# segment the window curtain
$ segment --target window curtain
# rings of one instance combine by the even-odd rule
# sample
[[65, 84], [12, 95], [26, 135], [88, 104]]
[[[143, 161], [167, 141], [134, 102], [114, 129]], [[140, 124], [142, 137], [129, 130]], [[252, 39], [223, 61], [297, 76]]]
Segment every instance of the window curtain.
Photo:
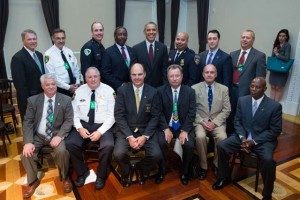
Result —
[[209, 4], [209, 0], [197, 0], [197, 9], [198, 27], [198, 33], [199, 49], [199, 53], [206, 50], [206, 40], [207, 30], [208, 20]]
[[125, 11], [126, 0], [116, 0], [116, 27], [122, 26], [124, 25], [124, 21]]
[[4, 57], [4, 49], [3, 51], [4, 45], [5, 37], [7, 25], [8, 19], [9, 9], [8, 0], [0, 0], [0, 78], [7, 79], [7, 75], [5, 62]]
[[159, 34], [159, 42], [164, 43], [165, 33], [165, 17], [166, 11], [165, 6], [166, 8], [165, 4], [165, 0], [157, 0], [157, 19]]
[[48, 29], [51, 38], [52, 31], [56, 28], [58, 28], [60, 27], [59, 20], [59, 0], [41, 0], [42, 7], [44, 15]]
[[180, 0], [172, 0], [171, 9], [171, 41], [170, 50], [176, 49], [175, 48], [174, 42], [176, 37], [178, 25], [179, 14], [180, 6]]

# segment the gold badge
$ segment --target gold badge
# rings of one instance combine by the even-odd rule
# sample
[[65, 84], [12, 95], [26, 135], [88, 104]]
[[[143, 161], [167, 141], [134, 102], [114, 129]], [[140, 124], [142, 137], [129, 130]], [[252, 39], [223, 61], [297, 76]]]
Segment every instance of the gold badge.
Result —
[[183, 66], [184, 64], [184, 59], [181, 59], [180, 62], [180, 66]]
[[137, 133], [138, 132], [138, 128], [136, 127], [134, 131], [134, 133]]

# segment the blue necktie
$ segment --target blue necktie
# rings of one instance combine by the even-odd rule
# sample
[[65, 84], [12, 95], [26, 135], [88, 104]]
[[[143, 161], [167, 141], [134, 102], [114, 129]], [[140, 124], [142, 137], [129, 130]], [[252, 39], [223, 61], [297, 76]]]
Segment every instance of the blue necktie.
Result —
[[174, 90], [174, 99], [173, 106], [173, 110], [172, 115], [173, 113], [172, 120], [172, 127], [175, 131], [178, 130], [181, 125], [179, 121], [178, 114], [177, 99], [177, 90]]
[[35, 52], [33, 52], [33, 57], [35, 61], [38, 66], [41, 73], [42, 74], [43, 74], [42, 67], [40, 62]]
[[211, 64], [212, 60], [213, 53], [211, 52], [210, 51], [208, 60], [206, 64]]
[[254, 101], [252, 108], [252, 115], [254, 116], [256, 112], [257, 108], [257, 101]]
[[213, 95], [211, 85], [209, 85], [208, 88], [209, 88], [208, 91], [208, 100], [209, 108], [209, 112], [211, 112], [211, 108], [213, 99]]

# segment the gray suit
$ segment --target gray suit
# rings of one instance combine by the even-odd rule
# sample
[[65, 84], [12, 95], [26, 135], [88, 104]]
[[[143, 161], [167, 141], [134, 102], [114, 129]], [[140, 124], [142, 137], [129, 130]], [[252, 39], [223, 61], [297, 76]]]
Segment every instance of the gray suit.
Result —
[[[43, 92], [39, 94], [28, 98], [28, 103], [26, 113], [23, 124], [23, 144], [32, 143], [35, 147], [34, 153], [32, 157], [27, 157], [21, 156], [22, 162], [28, 177], [28, 183], [32, 183], [36, 179], [37, 175], [37, 167], [35, 162], [38, 160], [37, 155], [40, 149], [44, 146], [50, 143], [46, 141], [44, 136], [37, 133], [39, 125], [42, 119], [44, 103], [45, 96]], [[54, 113], [52, 125], [53, 129], [53, 136], [66, 137], [71, 129], [73, 122], [73, 110], [71, 100], [72, 99], [68, 97], [59, 93], [56, 93], [54, 109]], [[55, 153], [55, 158], [59, 168], [61, 169], [62, 177], [64, 180], [67, 176], [69, 165], [69, 154], [65, 147], [65, 143], [63, 139], [60, 144], [55, 148], [53, 149]]]

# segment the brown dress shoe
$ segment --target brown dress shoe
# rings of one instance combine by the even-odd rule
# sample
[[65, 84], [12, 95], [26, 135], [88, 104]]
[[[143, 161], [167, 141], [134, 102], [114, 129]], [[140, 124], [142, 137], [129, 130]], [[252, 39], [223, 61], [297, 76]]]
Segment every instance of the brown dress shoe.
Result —
[[23, 196], [25, 198], [30, 198], [34, 193], [36, 189], [39, 185], [40, 184], [40, 180], [38, 179], [33, 183], [32, 182], [31, 186], [27, 186], [25, 189]]
[[65, 178], [67, 179], [63, 180], [63, 189], [65, 193], [70, 193], [72, 190], [72, 184], [69, 178]]

